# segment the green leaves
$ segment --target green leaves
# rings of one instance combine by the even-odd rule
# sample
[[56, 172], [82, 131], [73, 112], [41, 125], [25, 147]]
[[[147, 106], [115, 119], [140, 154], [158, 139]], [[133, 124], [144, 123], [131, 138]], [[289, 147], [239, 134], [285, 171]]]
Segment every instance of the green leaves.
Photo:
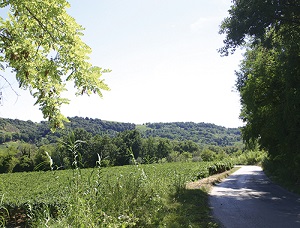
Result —
[[260, 146], [268, 150], [270, 160], [274, 166], [277, 173], [281, 170], [282, 164], [286, 164], [285, 170], [288, 170], [288, 176], [299, 182], [300, 163], [299, 161], [300, 147], [300, 95], [300, 69], [299, 65], [300, 61], [300, 6], [299, 1], [287, 1], [279, 0], [275, 1], [241, 0], [239, 1], [234, 1], [230, 11], [230, 16], [224, 20], [221, 26], [220, 33], [227, 34], [224, 42], [225, 46], [220, 50], [221, 54], [227, 55], [229, 51], [234, 49], [239, 46], [244, 46], [247, 40], [247, 49], [245, 55], [240, 67], [240, 71], [236, 73], [238, 78], [236, 87], [240, 93], [242, 106], [241, 117], [246, 123], [242, 130], [244, 140], [249, 144], [252, 144], [258, 140]]
[[102, 90], [109, 90], [109, 88], [104, 82], [102, 78], [102, 74], [110, 71], [93, 65], [88, 62], [91, 50], [81, 39], [83, 28], [75, 22], [73, 18], [67, 14], [66, 8], [70, 6], [66, 0], [30, 1], [13, 0], [1, 3], [0, 7], [9, 6], [9, 18], [4, 21], [1, 17], [0, 24], [0, 49], [3, 54], [1, 61], [7, 63], [7, 67], [11, 67], [16, 74], [17, 79], [21, 88], [30, 90], [32, 94], [36, 99], [36, 105], [39, 105], [44, 117], [48, 119], [53, 130], [63, 126], [63, 122], [68, 120], [60, 113], [61, 105], [70, 103], [67, 99], [61, 97], [61, 93], [66, 90], [65, 87], [67, 81], [72, 81], [77, 89], [77, 95], [85, 94], [89, 95], [93, 93], [102, 97]]
[[[220, 27], [219, 34], [225, 34], [224, 45], [219, 51], [222, 55], [227, 55], [234, 52], [236, 48], [245, 45], [247, 42], [253, 45], [260, 43], [266, 47], [270, 45], [271, 39], [279, 35], [288, 39], [293, 38], [286, 32], [288, 31], [297, 29], [299, 32], [300, 18], [300, 3], [294, 0], [292, 1], [278, 0], [274, 1], [268, 0], [264, 1], [258, 0], [234, 0], [229, 12], [228, 10], [230, 16], [224, 19]], [[288, 27], [287, 31], [282, 31], [281, 27]], [[264, 36], [269, 32], [269, 37]]]

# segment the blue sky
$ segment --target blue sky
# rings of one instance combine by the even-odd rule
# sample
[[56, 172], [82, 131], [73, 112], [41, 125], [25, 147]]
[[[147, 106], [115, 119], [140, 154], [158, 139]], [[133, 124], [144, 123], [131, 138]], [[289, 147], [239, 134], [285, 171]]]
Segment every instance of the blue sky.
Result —
[[[233, 71], [238, 69], [239, 62], [242, 58], [240, 52], [228, 57], [221, 57], [217, 51], [222, 45], [223, 36], [218, 34], [219, 25], [227, 14], [231, 0], [142, 0], [89, 0], [83, 1], [71, 0], [71, 8], [67, 11], [85, 28], [83, 40], [92, 48], [91, 61], [94, 65], [113, 70], [103, 76], [111, 91], [103, 93], [104, 97], [91, 96], [75, 97], [71, 84], [68, 88], [70, 90], [63, 95], [72, 100], [70, 104], [62, 108], [63, 114], [67, 116], [80, 116], [115, 121], [137, 123], [187, 121], [212, 123], [227, 127], [237, 127], [243, 124], [238, 118], [240, 109], [238, 92], [234, 92], [235, 76]], [[0, 108], [0, 117], [37, 121], [42, 120], [42, 115], [37, 107], [33, 106], [34, 100], [30, 97], [29, 92], [18, 89], [17, 83], [12, 79], [10, 81], [21, 96], [16, 97], [1, 79], [0, 84], [3, 88], [3, 104]]]

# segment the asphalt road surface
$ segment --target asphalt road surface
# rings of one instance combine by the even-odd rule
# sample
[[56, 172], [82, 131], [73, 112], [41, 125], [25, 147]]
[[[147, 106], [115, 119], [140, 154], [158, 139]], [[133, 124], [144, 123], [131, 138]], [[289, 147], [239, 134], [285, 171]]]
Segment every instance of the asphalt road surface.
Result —
[[232, 228], [300, 228], [300, 196], [289, 192], [279, 186], [272, 183], [266, 176], [260, 167], [256, 166], [242, 166], [241, 168], [212, 189], [210, 196], [210, 205], [213, 211], [213, 215], [220, 223], [223, 227]]

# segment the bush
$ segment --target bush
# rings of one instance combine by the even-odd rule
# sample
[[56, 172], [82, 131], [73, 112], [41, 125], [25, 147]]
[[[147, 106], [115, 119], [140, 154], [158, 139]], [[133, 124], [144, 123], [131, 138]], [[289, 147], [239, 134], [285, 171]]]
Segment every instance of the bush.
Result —
[[233, 168], [233, 164], [232, 162], [228, 160], [228, 161], [217, 162], [212, 164], [208, 169], [209, 173], [209, 175], [212, 175], [224, 172]]
[[12, 172], [14, 168], [18, 162], [18, 159], [16, 158], [12, 155], [8, 154], [9, 155], [1, 156], [0, 159], [0, 173], [8, 173]]
[[237, 152], [234, 154], [233, 155], [233, 160], [235, 164], [242, 165], [261, 165], [266, 158], [267, 157], [267, 153], [265, 151], [255, 150], [256, 151], [251, 150], [250, 151], [240, 152], [242, 151]]
[[215, 160], [216, 156], [216, 153], [211, 150], [206, 148], [206, 149], [203, 150], [200, 155], [202, 160], [205, 161], [211, 161]]

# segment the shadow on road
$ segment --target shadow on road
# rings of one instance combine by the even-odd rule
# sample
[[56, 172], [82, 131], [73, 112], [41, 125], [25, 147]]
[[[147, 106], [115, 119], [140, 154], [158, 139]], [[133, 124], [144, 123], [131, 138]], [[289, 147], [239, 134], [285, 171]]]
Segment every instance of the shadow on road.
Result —
[[272, 183], [266, 176], [262, 170], [256, 167], [254, 167], [252, 171], [251, 166], [246, 168], [242, 168], [219, 184], [214, 187], [210, 195], [210, 204], [215, 217], [226, 227], [285, 227], [292, 227], [290, 228], [300, 227], [300, 197]]

